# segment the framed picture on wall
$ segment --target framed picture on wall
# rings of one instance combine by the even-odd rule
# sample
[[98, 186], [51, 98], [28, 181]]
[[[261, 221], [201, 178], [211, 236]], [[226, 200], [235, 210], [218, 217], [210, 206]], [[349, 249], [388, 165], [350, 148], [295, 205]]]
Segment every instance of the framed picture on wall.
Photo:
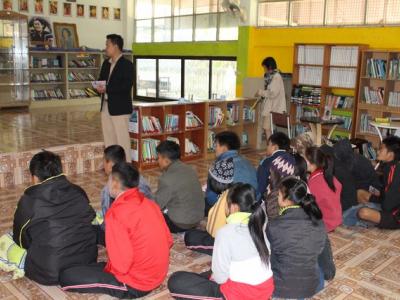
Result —
[[34, 8], [35, 14], [43, 14], [43, 0], [35, 0], [34, 4]]
[[82, 4], [77, 4], [77, 17], [83, 17], [85, 16], [85, 12], [84, 5]]
[[63, 15], [66, 16], [70, 16], [68, 17], [72, 16], [72, 7], [71, 3], [63, 3]]
[[56, 43], [57, 47], [65, 49], [70, 49], [79, 48], [79, 43], [77, 31], [76, 26], [76, 24], [62, 23], [56, 23], [55, 21], [54, 26], [54, 30], [56, 41]]
[[28, 0], [20, 0], [18, 1], [19, 11], [22, 12], [27, 12], [29, 11]]
[[52, 45], [54, 39], [52, 29], [49, 21], [46, 19], [42, 17], [33, 17], [29, 20], [28, 25], [28, 26], [30, 41], [30, 45]]
[[102, 7], [102, 19], [108, 20], [109, 18], [109, 7]]
[[114, 20], [121, 20], [121, 9], [119, 8], [114, 8]]
[[58, 15], [58, 1], [50, 0], [49, 3], [49, 11], [50, 15]]
[[9, 11], [13, 10], [13, 1], [11, 0], [3, 0], [3, 10], [9, 10]]
[[97, 6], [91, 5], [89, 7], [89, 14], [90, 18], [97, 18]]

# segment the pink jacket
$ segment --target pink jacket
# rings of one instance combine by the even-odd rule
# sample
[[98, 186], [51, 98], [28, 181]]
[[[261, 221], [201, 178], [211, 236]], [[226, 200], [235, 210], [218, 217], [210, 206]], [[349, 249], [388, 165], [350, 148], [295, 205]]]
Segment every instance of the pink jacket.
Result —
[[342, 212], [340, 198], [342, 187], [341, 183], [334, 177], [334, 183], [336, 190], [334, 193], [330, 188], [324, 178], [322, 170], [317, 170], [311, 174], [309, 178], [308, 183], [311, 193], [315, 196], [317, 204], [321, 210], [323, 215], [323, 219], [327, 232], [331, 232], [342, 223]]

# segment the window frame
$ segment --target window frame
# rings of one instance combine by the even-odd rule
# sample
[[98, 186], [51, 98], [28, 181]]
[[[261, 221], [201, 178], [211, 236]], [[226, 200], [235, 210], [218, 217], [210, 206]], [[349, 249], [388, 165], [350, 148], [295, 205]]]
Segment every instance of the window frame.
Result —
[[[385, 22], [381, 24], [377, 23], [367, 23], [367, 16], [368, 0], [364, 0], [365, 2], [365, 7], [363, 12], [363, 22], [359, 24], [327, 24], [327, 13], [328, 15], [327, 4], [328, 0], [324, 0], [323, 24], [315, 25], [300, 25], [294, 26], [290, 24], [290, 18], [292, 6], [292, 2], [300, 1], [298, 0], [258, 0], [257, 5], [257, 14], [256, 27], [259, 28], [317, 28], [326, 27], [330, 28], [345, 27], [385, 27], [389, 26], [392, 27], [396, 27], [400, 26], [400, 20], [396, 23], [387, 23]], [[285, 1], [289, 3], [288, 7], [288, 11], [287, 24], [283, 25], [260, 25], [260, 3], [282, 2], [286, 2]]]
[[[177, 59], [181, 60], [181, 98], [184, 98], [185, 94], [185, 60], [209, 60], [209, 76], [208, 99], [203, 100], [210, 100], [212, 93], [212, 61], [233, 61], [237, 62], [237, 57], [233, 56], [220, 56], [216, 57], [212, 56], [180, 56], [158, 55], [134, 55], [133, 59], [134, 67], [134, 81], [133, 85], [134, 91], [134, 101], [139, 100], [139, 101], [150, 102], [178, 101], [179, 99], [164, 98], [159, 96], [159, 59]], [[137, 95], [137, 59], [156, 59], [156, 98], [152, 97], [140, 96]]]

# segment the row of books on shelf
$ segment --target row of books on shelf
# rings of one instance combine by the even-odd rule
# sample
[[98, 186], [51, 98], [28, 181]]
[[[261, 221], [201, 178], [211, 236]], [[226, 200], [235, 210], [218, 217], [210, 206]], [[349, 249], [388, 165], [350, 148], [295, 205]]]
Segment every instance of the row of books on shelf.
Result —
[[[191, 155], [197, 155], [201, 153], [201, 151], [200, 149], [194, 142], [187, 138], [185, 138], [185, 143], [184, 148], [185, 154], [186, 156]], [[181, 146], [180, 143], [179, 138], [171, 136], [169, 136], [168, 135], [167, 140], [172, 141]]]
[[62, 93], [61, 89], [57, 88], [55, 89], [47, 89], [35, 90], [31, 90], [31, 98], [36, 101], [39, 100], [44, 100], [59, 99], [63, 99], [64, 97], [63, 93]]
[[[207, 151], [210, 152], [214, 151], [215, 149], [215, 132], [214, 132], [210, 130], [208, 131], [207, 140]], [[241, 137], [241, 146], [244, 147], [248, 145], [249, 143], [249, 136], [247, 132], [242, 132]]]
[[221, 126], [223, 122], [224, 118], [224, 114], [221, 107], [215, 106], [210, 106], [209, 109], [209, 126], [214, 127]]
[[400, 59], [392, 59], [389, 64], [388, 77], [389, 79], [393, 79], [400, 80]]
[[297, 106], [296, 109], [296, 121], [299, 122], [301, 117], [319, 117], [320, 115], [319, 109], [315, 107], [299, 106]]
[[332, 109], [352, 109], [353, 107], [354, 101], [354, 97], [348, 96], [331, 95], [327, 95], [325, 100], [326, 106]]
[[30, 59], [30, 67], [33, 68], [62, 68], [62, 60], [61, 56], [47, 58], [43, 57], [37, 57], [31, 56]]
[[377, 158], [377, 153], [373, 146], [371, 145], [373, 144], [369, 142], [367, 143], [362, 144], [363, 154], [367, 159], [372, 160], [376, 160]]
[[142, 119], [142, 132], [145, 133], [162, 133], [162, 127], [160, 121], [157, 117], [151, 116], [143, 116]]
[[331, 49], [330, 65], [333, 66], [343, 66], [356, 67], [358, 64], [358, 53], [359, 55], [358, 47], [340, 46], [332, 46]]
[[175, 131], [179, 130], [179, 115], [173, 114], [167, 114], [165, 117], [165, 122], [164, 127], [165, 131]]
[[396, 107], [400, 107], [400, 92], [390, 92], [389, 95], [388, 105], [391, 106]]
[[49, 73], [37, 73], [39, 74], [33, 73], [31, 75], [31, 82], [34, 83], [39, 83], [54, 82], [58, 82], [62, 81], [62, 78], [61, 74], [52, 72], [47, 72]]
[[343, 116], [335, 115], [335, 118], [340, 119], [344, 121], [345, 122], [337, 127], [340, 128], [347, 130], [350, 130], [352, 125], [352, 117], [348, 116]]
[[256, 120], [256, 111], [249, 106], [248, 105], [244, 105], [243, 110], [243, 120], [246, 122], [255, 122]]
[[304, 45], [299, 45], [298, 48], [297, 59], [297, 63], [300, 64], [306, 64], [323, 65], [324, 59], [324, 46]]
[[227, 125], [234, 125], [239, 123], [240, 117], [240, 106], [237, 104], [228, 104], [227, 107], [227, 117], [226, 121]]
[[191, 111], [187, 111], [186, 113], [185, 126], [187, 128], [195, 128], [202, 127], [203, 125], [203, 123], [199, 117], [192, 112]]
[[88, 81], [95, 81], [96, 79], [96, 78], [93, 74], [89, 73], [77, 72], [69, 72], [68, 75], [68, 81], [71, 82]]
[[93, 58], [87, 58], [85, 59], [79, 59], [71, 60], [68, 62], [68, 66], [74, 68], [83, 68], [92, 67], [96, 67], [96, 60]]
[[367, 59], [367, 63], [366, 68], [367, 76], [371, 78], [385, 79], [386, 77], [386, 60], [380, 59], [376, 59], [370, 58], [372, 59]]
[[384, 89], [385, 88], [381, 87], [374, 89], [370, 87], [366, 86], [364, 88], [364, 99], [366, 103], [371, 104], [383, 104], [384, 102]]
[[337, 68], [332, 68], [330, 69], [329, 78], [329, 86], [332, 87], [353, 88], [356, 86], [357, 74], [357, 69]]
[[295, 103], [304, 104], [314, 104], [319, 105], [321, 102], [321, 88], [316, 87], [302, 86], [297, 86], [293, 88], [292, 94], [291, 101]]
[[370, 122], [373, 121], [373, 117], [365, 113], [360, 115], [360, 123], [359, 128], [360, 132], [377, 134], [376, 133], [376, 131], [373, 126], [370, 125]]
[[323, 68], [324, 67], [304, 66], [300, 66], [299, 71], [299, 84], [310, 85], [321, 85], [322, 80]]
[[68, 91], [71, 99], [72, 98], [87, 98], [96, 97], [100, 95], [92, 88], [84, 88], [82, 89], [69, 89]]

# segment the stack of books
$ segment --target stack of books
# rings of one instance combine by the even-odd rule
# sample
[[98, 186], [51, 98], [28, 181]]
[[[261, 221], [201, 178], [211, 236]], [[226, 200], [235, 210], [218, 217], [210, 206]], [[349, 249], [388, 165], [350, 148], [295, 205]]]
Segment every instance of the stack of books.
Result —
[[373, 126], [370, 125], [370, 122], [374, 120], [373, 119], [370, 115], [366, 114], [361, 114], [360, 117], [360, 132], [376, 134], [376, 131]]
[[200, 148], [194, 143], [189, 139], [187, 138], [185, 138], [185, 154], [188, 155], [197, 155], [201, 153]]
[[72, 98], [86, 98], [95, 97], [99, 96], [97, 92], [92, 88], [86, 88], [82, 89], [69, 89], [68, 91], [71, 99]]
[[358, 47], [340, 46], [335, 46], [331, 47], [331, 52], [330, 65], [333, 66], [341, 66], [356, 67], [358, 63]]
[[207, 148], [209, 152], [210, 152], [214, 151], [215, 145], [215, 133], [212, 131], [208, 131], [207, 144]]
[[367, 76], [371, 78], [384, 79], [386, 78], [386, 60], [380, 59], [374, 59], [370, 58], [372, 59], [367, 59], [367, 66], [366, 73], [367, 71]]
[[224, 115], [222, 110], [220, 107], [216, 106], [210, 106], [209, 109], [209, 126], [213, 127], [217, 127], [222, 125], [224, 119]]
[[298, 104], [319, 105], [321, 102], [321, 88], [316, 87], [302, 86], [298, 86], [293, 89], [291, 100], [291, 101]]
[[300, 118], [303, 117], [319, 117], [320, 115], [319, 109], [315, 107], [299, 106], [297, 106], [296, 109], [296, 118], [297, 122], [300, 122]]
[[203, 125], [203, 123], [199, 117], [192, 112], [191, 111], [187, 111], [186, 113], [185, 122], [185, 126], [187, 129], [194, 128], [202, 127]]
[[165, 117], [165, 131], [171, 132], [172, 131], [178, 131], [179, 129], [179, 115], [171, 114], [167, 114]]
[[56, 82], [61, 82], [62, 80], [61, 74], [50, 72], [46, 73], [42, 73], [38, 74], [32, 73], [31, 76], [31, 82], [33, 83], [37, 83]]
[[323, 67], [305, 66], [300, 66], [299, 71], [299, 84], [310, 85], [321, 85], [322, 81]]
[[400, 59], [391, 59], [389, 63], [388, 77], [389, 79], [400, 80]]
[[93, 58], [88, 58], [86, 59], [77, 59], [69, 61], [68, 66], [72, 68], [82, 68], [95, 67], [95, 59]]
[[400, 107], [400, 92], [390, 92], [389, 95], [388, 105], [394, 107]]
[[61, 61], [62, 63], [62, 59], [61, 56], [57, 56], [56, 58], [49, 58], [35, 57], [31, 56], [30, 61], [30, 67], [33, 68], [61, 68], [62, 66]]
[[153, 116], [143, 116], [142, 119], [142, 132], [145, 133], [162, 133], [162, 127], [160, 122], [158, 118]]
[[57, 88], [55, 89], [36, 90], [32, 90], [32, 99], [37, 101], [38, 100], [44, 100], [59, 99], [63, 99], [64, 97], [63, 93], [62, 93], [61, 89]]
[[366, 103], [371, 104], [383, 104], [384, 102], [384, 88], [382, 87], [375, 89], [373, 89], [367, 86], [365, 86], [364, 89], [364, 98]]
[[240, 119], [239, 113], [240, 111], [240, 106], [237, 104], [228, 104], [227, 107], [227, 119], [226, 121], [228, 126], [233, 126], [238, 124]]
[[326, 106], [330, 107], [332, 109], [353, 109], [354, 97], [349, 96], [329, 95], [326, 98]]
[[146, 139], [142, 139], [142, 158], [143, 162], [148, 163], [152, 163], [157, 161], [157, 153], [156, 148], [160, 142], [160, 140], [149, 138], [144, 138]]
[[300, 64], [323, 65], [324, 55], [324, 46], [308, 46], [299, 45], [298, 48], [297, 59], [297, 63]]
[[94, 75], [90, 73], [76, 72], [69, 72], [68, 75], [68, 81], [71, 82], [88, 81], [95, 81], [96, 79]]
[[330, 68], [329, 81], [329, 86], [331, 87], [348, 88], [354, 88], [356, 85], [357, 69], [353, 68], [349, 69], [345, 68]]
[[256, 119], [256, 113], [254, 109], [251, 109], [251, 106], [247, 105], [244, 105], [243, 110], [243, 118], [244, 122], [252, 122], [254, 123]]

